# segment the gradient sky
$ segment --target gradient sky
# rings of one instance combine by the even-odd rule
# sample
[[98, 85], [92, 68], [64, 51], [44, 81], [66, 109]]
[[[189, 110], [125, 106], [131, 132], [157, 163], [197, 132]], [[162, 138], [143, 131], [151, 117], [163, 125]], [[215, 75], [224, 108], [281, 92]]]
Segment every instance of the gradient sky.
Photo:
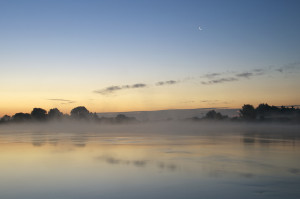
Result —
[[83, 105], [93, 112], [107, 112], [188, 108], [226, 107], [235, 108], [247, 103], [255, 105], [266, 102], [272, 105], [300, 105], [300, 94], [299, 90], [300, 80], [300, 1], [285, 0], [229, 1], [156, 0], [146, 1], [141, 0], [131, 1], [106, 0], [101, 1], [85, 0], [0, 0], [0, 116], [20, 112], [30, 112], [35, 106], [48, 109], [56, 107], [67, 113], [76, 106]]

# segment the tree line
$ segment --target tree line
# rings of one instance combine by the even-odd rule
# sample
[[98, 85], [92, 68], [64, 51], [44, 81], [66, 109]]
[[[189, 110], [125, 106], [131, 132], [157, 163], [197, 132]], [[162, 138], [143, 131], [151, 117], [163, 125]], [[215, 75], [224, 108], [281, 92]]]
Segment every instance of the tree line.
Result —
[[51, 109], [47, 112], [45, 109], [39, 108], [33, 108], [33, 110], [29, 113], [25, 113], [21, 112], [17, 113], [12, 116], [7, 115], [3, 116], [0, 120], [0, 123], [7, 123], [14, 122], [18, 123], [22, 122], [39, 121], [37, 122], [54, 121], [72, 120], [91, 121], [97, 122], [114, 123], [121, 123], [136, 122], [136, 119], [132, 117], [128, 117], [122, 114], [120, 114], [115, 117], [109, 118], [104, 118], [106, 117], [99, 118], [97, 114], [95, 113], [90, 112], [83, 106], [79, 106], [71, 110], [70, 114], [64, 114], [56, 108]]
[[261, 103], [255, 108], [253, 105], [249, 104], [245, 104], [238, 112], [238, 116], [231, 117], [231, 118], [226, 115], [222, 115], [222, 114], [213, 110], [208, 111], [205, 116], [201, 118], [197, 117], [190, 118], [190, 120], [199, 121], [215, 120], [232, 121], [237, 121], [260, 122], [295, 122], [300, 123], [300, 109], [293, 106], [289, 107], [283, 106], [279, 107], [275, 106], [271, 106], [266, 103]]
[[[266, 122], [293, 122], [300, 123], [300, 109], [292, 106], [290, 107], [283, 106], [279, 107], [275, 106], [271, 106], [267, 104], [261, 103], [255, 109], [253, 105], [245, 104], [238, 112], [239, 116], [229, 117], [213, 110], [208, 111], [204, 117], [197, 117], [189, 118], [186, 120], [197, 121], [233, 121]], [[137, 122], [136, 118], [132, 117], [127, 117], [126, 115], [120, 114], [115, 117], [108, 118], [104, 117], [99, 118], [97, 114], [90, 112], [83, 106], [79, 106], [71, 110], [70, 114], [64, 114], [56, 108], [51, 109], [47, 112], [45, 109], [39, 108], [35, 108], [29, 113], [24, 113], [20, 112], [13, 115], [14, 116], [5, 115], [0, 119], [0, 123], [21, 122], [37, 121], [41, 122], [46, 121], [78, 120], [85, 121], [90, 121], [106, 123], [124, 123]]]
[[256, 121], [254, 120], [261, 121], [279, 121], [283, 122], [288, 121], [300, 121], [300, 109], [293, 106], [289, 107], [283, 106], [279, 107], [275, 106], [271, 106], [267, 104], [261, 103], [263, 104], [259, 104], [255, 109], [252, 105], [248, 104], [244, 105], [240, 111], [240, 117], [245, 120], [250, 121]]

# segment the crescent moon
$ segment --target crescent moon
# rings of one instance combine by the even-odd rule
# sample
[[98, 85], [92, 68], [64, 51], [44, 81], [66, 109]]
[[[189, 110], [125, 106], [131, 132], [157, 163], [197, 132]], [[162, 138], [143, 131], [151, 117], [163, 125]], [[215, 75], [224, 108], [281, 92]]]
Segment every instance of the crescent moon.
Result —
[[198, 29], [201, 31], [202, 29], [199, 25]]

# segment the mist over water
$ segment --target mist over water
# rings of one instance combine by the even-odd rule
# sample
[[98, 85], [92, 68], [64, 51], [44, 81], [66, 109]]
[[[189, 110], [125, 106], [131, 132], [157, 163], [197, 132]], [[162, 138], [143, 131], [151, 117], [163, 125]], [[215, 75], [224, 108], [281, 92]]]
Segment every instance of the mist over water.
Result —
[[10, 124], [0, 126], [0, 198], [23, 198], [27, 199], [48, 198], [85, 198], [89, 199], [104, 198], [270, 198], [300, 198], [300, 163], [299, 156], [300, 144], [299, 125], [259, 124], [235, 123], [222, 123], [162, 122], [114, 125], [107, 125], [82, 122], [52, 122], [54, 123]]

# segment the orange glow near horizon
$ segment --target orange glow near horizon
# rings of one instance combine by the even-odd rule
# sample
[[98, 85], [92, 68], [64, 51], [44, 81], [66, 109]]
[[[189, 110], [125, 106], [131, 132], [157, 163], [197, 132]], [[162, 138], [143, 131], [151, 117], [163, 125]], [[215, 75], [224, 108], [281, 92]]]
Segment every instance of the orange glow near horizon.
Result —
[[147, 111], [171, 110], [178, 109], [193, 109], [210, 108], [231, 109], [239, 109], [245, 104], [250, 104], [256, 107], [261, 103], [268, 103], [269, 105], [282, 106], [290, 106], [296, 104], [294, 103], [290, 104], [282, 103], [277, 104], [273, 104], [266, 102], [259, 102], [255, 103], [241, 103], [236, 105], [234, 104], [221, 104], [217, 106], [212, 106], [203, 104], [195, 105], [180, 105], [176, 106], [176, 105], [172, 106], [172, 105], [167, 106], [145, 107], [143, 106], [137, 107], [134, 103], [125, 107], [115, 107], [115, 109], [108, 107], [107, 109], [103, 107], [93, 106], [77, 105], [72, 106], [70, 105], [67, 107], [47, 106], [43, 106], [21, 107], [17, 107], [13, 108], [5, 107], [1, 107], [0, 117], [7, 115], [11, 116], [15, 114], [20, 112], [27, 113], [31, 113], [34, 107], [35, 108], [42, 108], [46, 110], [47, 112], [51, 109], [53, 108], [57, 108], [62, 112], [65, 114], [70, 114], [71, 110], [76, 107], [79, 106], [84, 106], [91, 112], [101, 113], [112, 112], [110, 113], [117, 112], [115, 113], [122, 112]]
[[[174, 109], [220, 108], [240, 108], [245, 104], [252, 104], [254, 107], [261, 103], [267, 103], [270, 105], [280, 106], [299, 105], [300, 98], [300, 94], [296, 91], [300, 82], [296, 75], [291, 76], [287, 81], [281, 76], [277, 76], [269, 79], [260, 77], [255, 79], [247, 79], [238, 81], [209, 85], [203, 85], [195, 82], [195, 80], [183, 82], [174, 85], [156, 86], [153, 84], [143, 88], [128, 89], [118, 90], [108, 94], [102, 94], [96, 93], [91, 89], [84, 89], [84, 88], [95, 87], [88, 84], [77, 90], [76, 89], [63, 91], [63, 86], [54, 84], [46, 86], [50, 91], [42, 91], [44, 85], [37, 87], [35, 91], [25, 88], [21, 91], [19, 87], [17, 91], [13, 91], [18, 87], [9, 84], [0, 99], [0, 117], [6, 114], [12, 115], [18, 112], [30, 113], [34, 107], [46, 109], [48, 111], [52, 108], [57, 108], [65, 114], [69, 114], [72, 109], [78, 106], [84, 106], [91, 112], [119, 112], [142, 111], [148, 111]], [[55, 87], [60, 87], [55, 93]]]

